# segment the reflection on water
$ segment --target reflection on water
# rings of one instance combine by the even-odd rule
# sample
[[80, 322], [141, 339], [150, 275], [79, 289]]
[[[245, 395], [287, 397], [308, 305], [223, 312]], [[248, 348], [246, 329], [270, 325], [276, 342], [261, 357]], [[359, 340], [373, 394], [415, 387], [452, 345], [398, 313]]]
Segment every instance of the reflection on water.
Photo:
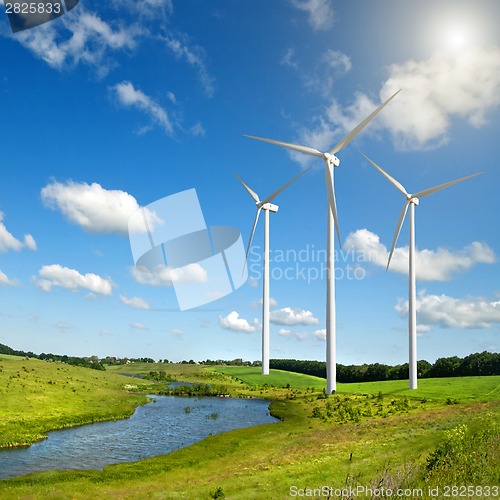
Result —
[[210, 435], [245, 427], [278, 421], [268, 414], [268, 401], [256, 399], [211, 398], [196, 398], [165, 396], [154, 396], [156, 402], [139, 407], [129, 419], [99, 423], [50, 432], [48, 438], [27, 448], [0, 450], [0, 480], [37, 471], [53, 469], [100, 469], [109, 464], [134, 461], [167, 453], [194, 443]]

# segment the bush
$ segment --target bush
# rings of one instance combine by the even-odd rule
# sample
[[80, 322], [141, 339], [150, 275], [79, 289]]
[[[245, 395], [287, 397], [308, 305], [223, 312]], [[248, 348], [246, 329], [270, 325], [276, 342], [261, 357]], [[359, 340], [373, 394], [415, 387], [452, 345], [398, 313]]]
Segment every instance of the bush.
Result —
[[491, 414], [487, 414], [484, 418], [479, 419], [470, 426], [463, 424], [445, 432], [445, 440], [427, 459], [425, 476], [426, 482], [433, 484], [495, 484], [499, 481], [500, 459], [500, 431]]

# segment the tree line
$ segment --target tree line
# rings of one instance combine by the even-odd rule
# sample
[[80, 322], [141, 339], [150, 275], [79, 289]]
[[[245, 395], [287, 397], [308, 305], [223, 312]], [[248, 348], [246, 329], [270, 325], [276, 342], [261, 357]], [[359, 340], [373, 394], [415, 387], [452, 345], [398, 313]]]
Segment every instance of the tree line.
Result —
[[5, 354], [33, 358], [48, 361], [57, 361], [76, 366], [80, 366], [98, 370], [105, 370], [104, 366], [100, 361], [97, 356], [85, 357], [77, 357], [47, 353], [36, 354], [30, 351], [26, 352], [21, 350], [16, 350], [0, 343], [0, 354]]
[[[417, 361], [418, 378], [431, 378], [492, 375], [500, 375], [500, 353], [483, 352], [471, 354], [463, 358], [456, 356], [439, 358], [432, 364], [425, 360]], [[377, 363], [358, 365], [347, 365], [337, 364], [337, 381], [344, 383], [392, 380], [400, 380], [407, 379], [409, 371], [408, 363], [394, 366]], [[270, 359], [270, 368], [306, 374], [326, 378], [326, 362], [322, 361], [287, 359]]]
[[[486, 375], [500, 375], [500, 353], [483, 352], [471, 354], [463, 358], [456, 356], [439, 358], [432, 364], [425, 360], [417, 361], [418, 378], [433, 378]], [[342, 383], [393, 380], [403, 380], [408, 378], [408, 363], [392, 366], [379, 363], [358, 365], [347, 365], [337, 364], [337, 380]], [[58, 361], [73, 365], [100, 370], [105, 370], [105, 365], [122, 364], [138, 362], [155, 363], [152, 358], [121, 358], [110, 356], [100, 359], [96, 356], [84, 357], [77, 357], [47, 353], [36, 354], [30, 351], [16, 350], [0, 343], [0, 354], [5, 354], [39, 359], [49, 361]], [[270, 359], [270, 368], [306, 374], [326, 378], [326, 365], [325, 361], [285, 359]], [[208, 359], [198, 363], [204, 365], [262, 366], [260, 361], [244, 361], [241, 357], [231, 360], [212, 360]], [[197, 364], [194, 360], [182, 361], [182, 364]], [[168, 364], [172, 362], [165, 359], [158, 362]]]

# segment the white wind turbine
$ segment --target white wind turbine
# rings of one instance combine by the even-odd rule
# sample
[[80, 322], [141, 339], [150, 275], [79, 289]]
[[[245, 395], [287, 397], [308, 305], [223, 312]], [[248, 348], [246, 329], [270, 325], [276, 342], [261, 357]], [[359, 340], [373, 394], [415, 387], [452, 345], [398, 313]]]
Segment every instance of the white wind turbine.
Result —
[[269, 330], [270, 310], [269, 301], [270, 297], [269, 286], [269, 212], [277, 212], [279, 208], [277, 205], [270, 203], [273, 199], [287, 187], [305, 173], [307, 169], [293, 178], [265, 199], [261, 201], [257, 193], [253, 190], [233, 171], [236, 177], [255, 202], [257, 210], [246, 251], [245, 264], [246, 265], [250, 248], [261, 211], [265, 210], [264, 235], [264, 252], [263, 291], [262, 314], [262, 375], [269, 375]]
[[381, 174], [405, 196], [405, 202], [399, 216], [390, 252], [386, 269], [388, 269], [409, 206], [410, 208], [410, 228], [409, 251], [409, 360], [409, 389], [417, 389], [417, 363], [416, 340], [417, 335], [416, 312], [416, 282], [415, 259], [415, 236], [414, 207], [419, 204], [419, 199], [453, 185], [483, 173], [484, 172], [480, 172], [429, 188], [418, 192], [414, 194], [409, 194], [401, 184], [365, 155], [361, 153]]
[[325, 163], [325, 177], [328, 195], [327, 240], [327, 281], [326, 304], [326, 338], [327, 394], [331, 394], [336, 388], [336, 323], [335, 300], [334, 249], [334, 227], [341, 246], [335, 196], [333, 168], [340, 166], [340, 159], [335, 155], [346, 147], [363, 128], [398, 94], [399, 90], [377, 108], [329, 151], [323, 153], [314, 148], [270, 139], [247, 135], [244, 136], [280, 146], [323, 159]]

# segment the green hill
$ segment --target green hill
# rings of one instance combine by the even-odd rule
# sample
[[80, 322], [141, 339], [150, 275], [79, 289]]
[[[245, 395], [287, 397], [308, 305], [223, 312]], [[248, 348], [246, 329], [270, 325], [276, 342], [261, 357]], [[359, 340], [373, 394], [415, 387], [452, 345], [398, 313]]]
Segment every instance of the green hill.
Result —
[[[422, 379], [418, 381], [419, 386], [418, 390], [408, 390], [408, 380], [383, 381], [379, 382], [347, 383], [337, 383], [337, 394], [369, 394], [376, 395], [380, 392], [385, 395], [401, 396], [442, 400], [452, 399], [463, 402], [470, 401], [487, 401], [500, 399], [500, 376], [460, 377]], [[321, 391], [326, 385], [325, 379], [297, 373], [271, 369], [269, 375], [265, 376], [261, 375], [260, 367], [227, 367], [214, 367], [213, 370], [233, 377], [251, 386], [262, 386], [266, 384], [270, 386], [281, 387], [289, 386], [296, 389], [302, 389], [313, 388]]]
[[131, 415], [136, 407], [146, 401], [145, 396], [131, 395], [127, 389], [128, 385], [137, 382], [118, 375], [57, 362], [50, 362], [4, 354], [0, 354], [0, 448], [30, 444], [45, 437], [47, 431], [55, 429], [99, 421], [121, 418]]

